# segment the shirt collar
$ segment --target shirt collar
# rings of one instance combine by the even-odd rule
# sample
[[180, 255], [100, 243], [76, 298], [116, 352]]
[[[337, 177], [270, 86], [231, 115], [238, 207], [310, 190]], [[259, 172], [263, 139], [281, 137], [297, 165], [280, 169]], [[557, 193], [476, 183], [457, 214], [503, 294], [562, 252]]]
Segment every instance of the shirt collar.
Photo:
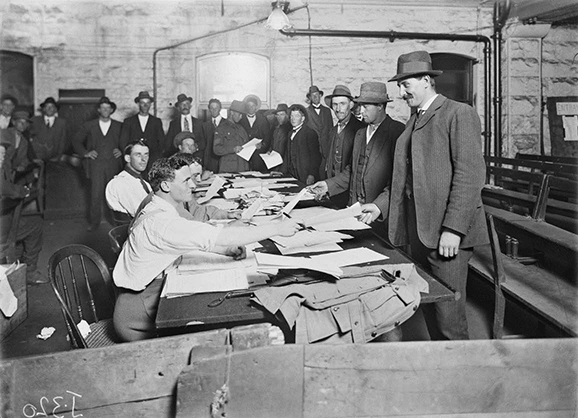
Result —
[[418, 108], [418, 112], [420, 111], [424, 111], [424, 113], [428, 109], [439, 94], [436, 94], [430, 98], [421, 108]]
[[142, 179], [142, 174], [133, 169], [130, 165], [131, 164], [126, 164], [124, 170], [125, 171], [133, 177], [138, 179]]
[[222, 117], [223, 116], [219, 115], [216, 117], [212, 119], [214, 120], [216, 124], [219, 124], [222, 118]]
[[256, 114], [252, 115], [247, 114], [246, 117], [249, 118], [255, 118], [256, 116]]
[[340, 126], [344, 127], [348, 124], [351, 119], [351, 112], [346, 118], [344, 121], [340, 122], [338, 122], [338, 125], [342, 125]]
[[296, 132], [300, 130], [303, 126], [303, 123], [299, 125], [298, 126], [293, 128], [293, 131]]

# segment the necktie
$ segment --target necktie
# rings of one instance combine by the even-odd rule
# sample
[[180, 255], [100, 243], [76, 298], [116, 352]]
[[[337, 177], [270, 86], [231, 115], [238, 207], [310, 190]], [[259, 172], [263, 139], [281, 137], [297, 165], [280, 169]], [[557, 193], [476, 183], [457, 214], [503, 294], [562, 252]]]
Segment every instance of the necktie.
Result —
[[184, 121], [184, 131], [189, 131], [190, 133], [189, 122], [188, 124], [188, 120], [185, 116]]
[[46, 123], [46, 127], [49, 128], [50, 128], [50, 122], [47, 118]]
[[146, 182], [141, 178], [139, 178], [141, 184], [146, 193], [149, 194], [150, 192], [150, 190]]
[[213, 118], [213, 124], [216, 129], [217, 125], [216, 118]]
[[342, 133], [340, 132], [344, 129], [345, 125], [346, 124], [338, 123], [338, 133]]
[[316, 107], [315, 105], [314, 108], [315, 111], [319, 116], [320, 112], [320, 107], [318, 106]]

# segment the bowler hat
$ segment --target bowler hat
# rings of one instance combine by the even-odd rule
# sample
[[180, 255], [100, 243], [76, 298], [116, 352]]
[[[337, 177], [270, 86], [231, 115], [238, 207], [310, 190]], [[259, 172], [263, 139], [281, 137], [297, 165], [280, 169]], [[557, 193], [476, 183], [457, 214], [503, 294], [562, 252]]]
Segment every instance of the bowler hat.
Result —
[[26, 120], [30, 122], [31, 121], [29, 112], [25, 110], [16, 110], [18, 111], [14, 111], [12, 115], [12, 120], [17, 120], [22, 119]]
[[251, 95], [247, 95], [243, 100], [243, 101], [245, 104], [245, 105], [250, 101], [254, 102], [259, 110], [261, 106], [261, 100], [257, 95], [249, 94]]
[[115, 111], [117, 107], [115, 103], [110, 101], [110, 100], [108, 97], [104, 96], [100, 98], [100, 99], [97, 106], [98, 107], [102, 104], [107, 104], [111, 106], [113, 110], [113, 112]]
[[324, 93], [324, 92], [320, 90], [319, 89], [316, 85], [311, 85], [308, 92], [306, 95], [307, 98], [310, 98], [310, 95], [315, 92], [321, 93], [320, 94], [322, 97]]
[[349, 88], [343, 85], [336, 85], [334, 89], [332, 94], [325, 97], [324, 99], [326, 104], [331, 107], [331, 100], [333, 97], [344, 96], [342, 97], [347, 97], [353, 100], [353, 97]]
[[182, 93], [177, 96], [177, 100], [176, 105], [177, 105], [184, 101], [189, 101], [192, 103], [193, 100], [192, 97], [188, 97], [186, 94], [182, 94]]
[[173, 143], [176, 149], [180, 145], [181, 145], [184, 140], [184, 139], [189, 138], [195, 139], [194, 133], [187, 131], [182, 131], [177, 134], [174, 138]]
[[287, 104], [283, 103], [279, 103], [281, 104], [278, 104], [276, 109], [274, 113], [276, 114], [276, 113], [280, 112], [284, 112], [288, 113], [288, 108]]
[[58, 109], [59, 109], [59, 105], [58, 104], [53, 97], [49, 97], [45, 99], [45, 101], [40, 104], [40, 108], [42, 108], [46, 105], [48, 104], [52, 104]]
[[148, 99], [152, 102], [154, 102], [154, 97], [150, 95], [148, 91], [140, 91], [138, 95], [134, 100], [135, 103], [137, 103], [142, 99]]
[[387, 88], [385, 83], [377, 82], [366, 82], [361, 85], [360, 91], [360, 95], [353, 99], [357, 103], [364, 103], [377, 104], [390, 102], [393, 100], [389, 98], [387, 92]]
[[234, 111], [238, 112], [242, 114], [246, 114], [246, 112], [245, 103], [234, 99], [229, 108], [230, 111]]
[[397, 62], [397, 74], [388, 81], [396, 81], [416, 75], [426, 74], [435, 77], [443, 73], [443, 71], [432, 69], [432, 63], [430, 55], [427, 51], [416, 51], [406, 54], [400, 55]]

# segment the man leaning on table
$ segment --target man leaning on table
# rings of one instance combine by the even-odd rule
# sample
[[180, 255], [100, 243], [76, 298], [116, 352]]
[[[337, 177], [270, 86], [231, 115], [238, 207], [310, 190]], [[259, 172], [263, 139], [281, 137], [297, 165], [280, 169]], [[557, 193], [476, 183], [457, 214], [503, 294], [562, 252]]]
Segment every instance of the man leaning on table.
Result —
[[177, 154], [167, 158], [162, 158], [154, 163], [149, 173], [149, 178], [154, 194], [150, 203], [139, 212], [132, 226], [126, 245], [124, 245], [114, 269], [113, 278], [119, 290], [114, 312], [114, 325], [118, 335], [123, 341], [134, 341], [155, 337], [155, 321], [165, 270], [171, 267], [180, 256], [194, 250], [216, 252], [236, 257], [244, 257], [244, 245], [278, 235], [291, 236], [297, 232], [299, 225], [294, 220], [287, 220], [254, 227], [238, 227], [235, 234], [223, 233], [222, 227], [184, 219], [177, 211], [177, 206], [192, 200], [195, 187], [195, 179], [191, 172], [188, 159]]

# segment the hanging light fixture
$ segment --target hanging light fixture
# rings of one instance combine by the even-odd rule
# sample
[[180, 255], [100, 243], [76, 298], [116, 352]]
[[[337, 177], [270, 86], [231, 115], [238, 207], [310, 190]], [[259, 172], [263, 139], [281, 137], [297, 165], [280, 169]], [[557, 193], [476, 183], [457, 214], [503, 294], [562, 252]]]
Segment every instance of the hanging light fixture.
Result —
[[293, 26], [289, 20], [286, 14], [289, 7], [289, 1], [282, 0], [278, 0], [271, 3], [273, 9], [271, 13], [268, 18], [265, 26], [272, 29], [279, 30], [291, 28]]

